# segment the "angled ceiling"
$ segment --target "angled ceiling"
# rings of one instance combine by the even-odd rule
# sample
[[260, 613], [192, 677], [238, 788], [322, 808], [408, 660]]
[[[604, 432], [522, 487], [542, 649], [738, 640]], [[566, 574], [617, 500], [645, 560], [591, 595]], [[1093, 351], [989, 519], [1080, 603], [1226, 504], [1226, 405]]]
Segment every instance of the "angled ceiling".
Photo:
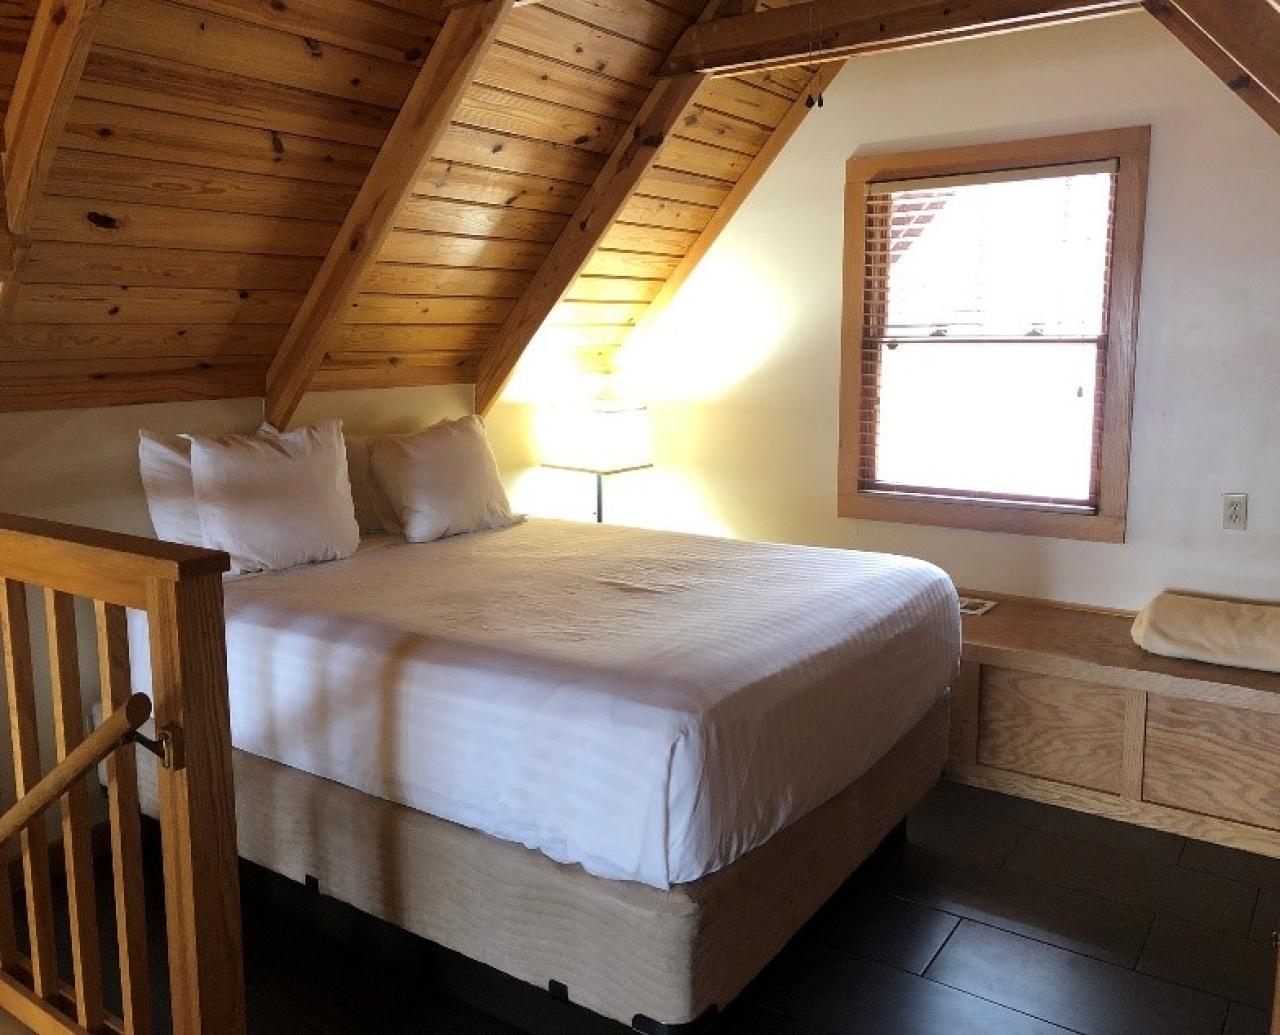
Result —
[[[6, 324], [0, 334], [0, 408], [32, 409], [263, 394], [268, 369], [366, 178], [451, 6], [442, 0], [311, 0], [276, 6], [256, 0], [112, 0], [103, 7], [42, 194], [35, 200], [26, 260], [7, 287]], [[651, 73], [707, 0], [546, 0], [511, 10], [361, 283], [347, 317], [332, 335], [309, 386], [316, 389], [473, 382], [486, 349], [655, 83]], [[584, 286], [572, 337], [603, 347], [620, 342], [639, 307], [652, 296], [793, 104], [806, 75], [789, 72], [718, 84], [672, 139], [661, 169], [595, 261], [594, 271], [614, 279]]]
[[[299, 349], [308, 356], [297, 383], [313, 389], [477, 382], [480, 407], [492, 401], [534, 329], [544, 325], [563, 345], [604, 362], [647, 312], [670, 297], [803, 117], [816, 70], [810, 61], [920, 41], [932, 18], [953, 18], [951, 4], [815, 0], [788, 14], [795, 0], [294, 0], [57, 0], [88, 25], [83, 40], [48, 43], [65, 77], [44, 107], [23, 95], [21, 55], [55, 5], [34, 0], [0, 0], [0, 105], [16, 92], [42, 118], [8, 118], [5, 165], [33, 184], [26, 220], [6, 251], [16, 266], [0, 293], [0, 409], [32, 409], [268, 394], [268, 371]], [[1280, 12], [1266, 0], [1149, 0], [1144, 5], [1265, 119], [1280, 111]], [[474, 62], [435, 67], [441, 84], [462, 71], [435, 135], [399, 126], [391, 148], [381, 151], [414, 85], [445, 57], [431, 52], [447, 18], [477, 7], [497, 12], [496, 38], [481, 40]], [[1012, 26], [1134, 5], [1074, 0], [981, 0], [974, 16]], [[337, 296], [320, 273], [356, 240], [366, 252], [339, 286], [351, 292], [325, 327], [306, 321], [309, 307]], [[384, 226], [344, 238], [368, 213], [386, 209], [395, 200]], [[781, 64], [780, 68], [726, 75], [725, 61]], [[868, 6], [894, 11], [868, 43]], [[685, 95], [654, 75], [663, 68], [691, 78]]]

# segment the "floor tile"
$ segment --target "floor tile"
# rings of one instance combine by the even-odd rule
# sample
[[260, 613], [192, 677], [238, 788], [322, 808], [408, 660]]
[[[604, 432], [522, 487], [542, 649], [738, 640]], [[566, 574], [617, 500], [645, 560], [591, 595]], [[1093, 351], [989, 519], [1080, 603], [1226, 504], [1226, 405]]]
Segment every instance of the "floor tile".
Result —
[[1137, 970], [1260, 1008], [1270, 1007], [1275, 971], [1274, 951], [1268, 945], [1241, 936], [1228, 934], [1199, 925], [1157, 917], [1139, 963]]
[[1090, 844], [1120, 849], [1126, 852], [1170, 863], [1176, 862], [1183, 850], [1184, 839], [1179, 836], [1106, 818], [978, 788], [965, 786], [944, 781], [930, 796], [939, 798], [952, 811], [995, 819], [1021, 827], [1072, 838]]
[[401, 1032], [440, 1031], [472, 1031], [479, 1035], [513, 1030], [438, 992], [429, 981], [414, 982], [371, 966], [358, 954], [300, 929], [273, 924], [270, 914], [257, 914], [245, 926], [244, 946], [248, 994], [289, 1017], [299, 1018], [326, 1035], [375, 1030], [386, 1035]]
[[1021, 841], [1001, 872], [1033, 878], [1091, 893], [1126, 904], [1242, 935], [1250, 931], [1258, 890], [1250, 884], [1182, 867], [1147, 856], [1108, 849], [1040, 831], [1032, 831]]
[[805, 1024], [836, 1035], [1046, 1035], [1062, 1031], [1042, 1021], [864, 957], [844, 953], [814, 944], [791, 960], [791, 974], [784, 999], [776, 1008]]
[[936, 854], [964, 861], [969, 864], [993, 869], [999, 867], [1009, 856], [1025, 832], [1025, 827], [1007, 820], [996, 811], [984, 807], [984, 800], [972, 793], [978, 789], [943, 782], [908, 816], [907, 839], [910, 844]]
[[1260, 886], [1268, 886], [1280, 889], [1280, 860], [1201, 841], [1188, 840], [1179, 861], [1180, 866], [1246, 882]]
[[814, 937], [834, 947], [858, 953], [920, 975], [957, 925], [958, 917], [884, 893], [861, 887], [852, 893], [838, 896], [819, 918], [812, 931]]
[[1228, 1005], [1226, 1000], [965, 920], [927, 971], [926, 977], [1075, 1030], [1100, 1035], [1159, 1032], [1163, 1035], [1218, 1035], [1222, 1030]]
[[1267, 1035], [1270, 1031], [1270, 1020], [1268, 1014], [1262, 1010], [1237, 1003], [1232, 1003], [1229, 1009], [1227, 1022], [1222, 1035]]
[[746, 1004], [730, 1008], [715, 1027], [715, 1035], [819, 1035], [821, 1029], [817, 1029], [786, 1017], [781, 1014], [755, 1004]]
[[1087, 813], [1045, 806], [1046, 811], [1035, 829], [1100, 847], [1115, 849], [1125, 853], [1171, 864], [1176, 862], [1183, 852], [1184, 839], [1176, 835], [1130, 824]]
[[317, 1029], [304, 1022], [285, 1010], [265, 1000], [249, 995], [246, 1000], [246, 1023], [248, 1035], [315, 1035]]
[[907, 850], [892, 869], [879, 874], [884, 887], [898, 895], [930, 907], [1030, 937], [1126, 967], [1135, 966], [1153, 918], [1152, 911], [1111, 901], [1084, 891], [1017, 876], [967, 868], [926, 853]]

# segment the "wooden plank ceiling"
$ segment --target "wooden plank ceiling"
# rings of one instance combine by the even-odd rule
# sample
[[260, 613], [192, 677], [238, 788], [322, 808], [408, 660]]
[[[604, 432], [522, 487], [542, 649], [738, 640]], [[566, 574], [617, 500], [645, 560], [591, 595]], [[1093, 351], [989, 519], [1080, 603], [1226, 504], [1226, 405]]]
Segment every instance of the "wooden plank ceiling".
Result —
[[[97, 13], [82, 73], [73, 59], [66, 66], [74, 97], [53, 130], [48, 167], [34, 169], [30, 220], [10, 248], [17, 266], [0, 293], [0, 411], [264, 395], [269, 371], [449, 13], [457, 0], [59, 0]], [[709, 53], [726, 37], [787, 67], [706, 79], [674, 123], [581, 270], [561, 266], [568, 289], [547, 320], [555, 344], [602, 368], [648, 309], [669, 298], [805, 114], [819, 46], [802, 31], [813, 19], [751, 21], [757, 8], [792, 7], [793, 0], [544, 0], [517, 3], [504, 16], [375, 257], [363, 265], [347, 315], [323, 336], [322, 360], [306, 382], [317, 389], [475, 382], [521, 297], [545, 287], [535, 280], [596, 180], [616, 159], [663, 68], [720, 72]], [[1208, 0], [1147, 0], [1146, 5], [1266, 118], [1280, 93], [1273, 43], [1280, 14], [1267, 0], [1240, 0], [1238, 17]], [[0, 104], [10, 100], [39, 0], [0, 0]], [[850, 35], [847, 0], [813, 0], [812, 9], [831, 23], [833, 54]], [[920, 15], [876, 23], [916, 32], [933, 16], [950, 33], [953, 8], [920, 0]], [[1084, 0], [1015, 0], [1024, 21], [1088, 7]], [[854, 29], [863, 33], [878, 5], [899, 12], [903, 0], [864, 0]], [[505, 375], [491, 359], [482, 388], [486, 404]], [[971, 4], [980, 20], [1009, 0]], [[508, 327], [503, 344], [517, 356], [524, 341]]]
[[[110, 0], [101, 11], [78, 89], [34, 213], [26, 256], [12, 284], [0, 340], [0, 409], [34, 409], [263, 394], [266, 374], [440, 29], [449, 5], [439, 0]], [[481, 64], [376, 261], [367, 269], [347, 319], [335, 332], [310, 386], [321, 389], [473, 382], [483, 353], [655, 82], [652, 73], [707, 0], [545, 0], [513, 9]], [[587, 346], [601, 356], [620, 343], [792, 107], [809, 74], [791, 70], [709, 83], [557, 314], [568, 347]], [[12, 6], [3, 23], [15, 60], [2, 69], [11, 82], [35, 0]]]

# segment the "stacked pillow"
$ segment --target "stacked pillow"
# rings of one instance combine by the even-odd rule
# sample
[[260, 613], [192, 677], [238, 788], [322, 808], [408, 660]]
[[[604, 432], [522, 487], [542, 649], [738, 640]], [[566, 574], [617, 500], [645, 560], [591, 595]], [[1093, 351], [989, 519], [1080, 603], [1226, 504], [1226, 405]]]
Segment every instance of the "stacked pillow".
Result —
[[450, 535], [506, 527], [515, 522], [482, 421], [474, 415], [450, 421], [442, 421], [419, 433], [379, 437], [371, 441], [370, 457], [374, 483], [380, 491], [374, 500], [386, 509], [382, 511], [383, 525], [388, 531], [402, 532], [410, 542], [427, 542]]
[[440, 423], [414, 434], [372, 438], [344, 437], [340, 419], [285, 433], [266, 426], [250, 435], [170, 435], [140, 432], [140, 468], [152, 520], [159, 538], [226, 551], [236, 573], [275, 570], [347, 557], [356, 551], [362, 531], [402, 532], [410, 541], [424, 542], [455, 534], [504, 527], [515, 522], [480, 418], [472, 416]]

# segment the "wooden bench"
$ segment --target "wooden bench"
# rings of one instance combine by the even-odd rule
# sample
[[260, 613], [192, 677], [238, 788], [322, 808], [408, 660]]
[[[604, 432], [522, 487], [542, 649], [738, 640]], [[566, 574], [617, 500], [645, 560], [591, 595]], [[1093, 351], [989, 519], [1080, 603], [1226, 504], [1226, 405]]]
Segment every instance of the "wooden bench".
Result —
[[1164, 658], [1144, 653], [1130, 638], [1131, 615], [1095, 611], [1059, 604], [978, 593], [1001, 602], [986, 615], [965, 617], [963, 661], [954, 696], [949, 773], [958, 781], [1280, 858], [1280, 675]]

